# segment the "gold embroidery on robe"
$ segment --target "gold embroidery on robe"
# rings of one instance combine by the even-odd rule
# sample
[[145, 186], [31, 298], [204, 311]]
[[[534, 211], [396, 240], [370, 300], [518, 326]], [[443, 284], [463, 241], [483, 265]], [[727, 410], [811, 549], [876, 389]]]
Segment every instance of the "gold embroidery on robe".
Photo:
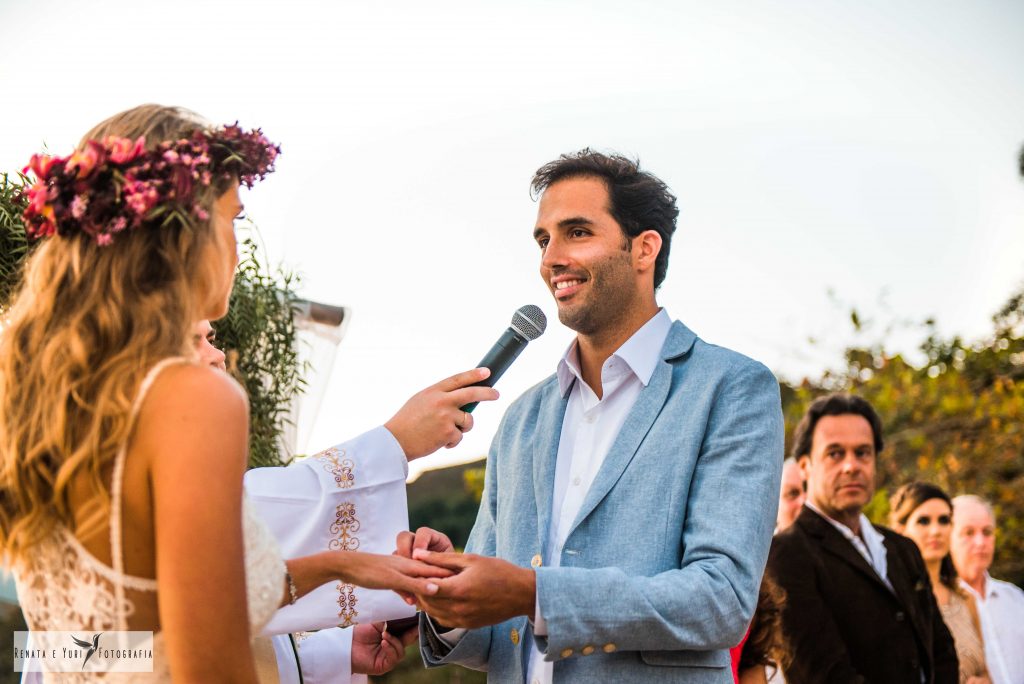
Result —
[[350, 489], [354, 484], [354, 461], [345, 458], [345, 451], [333, 447], [317, 454], [313, 457], [322, 463], [325, 471], [329, 473], [333, 476], [336, 486], [340, 489]]

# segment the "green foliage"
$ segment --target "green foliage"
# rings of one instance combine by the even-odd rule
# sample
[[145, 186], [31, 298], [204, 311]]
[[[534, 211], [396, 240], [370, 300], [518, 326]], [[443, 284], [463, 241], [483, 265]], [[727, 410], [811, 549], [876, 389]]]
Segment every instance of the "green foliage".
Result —
[[477, 462], [427, 472], [420, 476], [408, 489], [410, 528], [414, 530], [422, 525], [445, 532], [459, 550], [464, 547], [476, 518], [483, 486], [484, 467]]
[[1024, 585], [1024, 397], [1024, 291], [1014, 294], [994, 317], [992, 335], [971, 344], [957, 337], [945, 340], [936, 335], [931, 321], [923, 325], [925, 362], [917, 366], [897, 354], [889, 354], [881, 344], [868, 348], [851, 348], [846, 353], [846, 368], [798, 386], [782, 386], [788, 431], [792, 431], [808, 403], [818, 395], [837, 390], [856, 392], [872, 403], [885, 425], [887, 447], [878, 460], [878, 493], [866, 512], [873, 521], [885, 524], [888, 511], [886, 493], [907, 482], [919, 479], [937, 484], [951, 494], [974, 493], [991, 501], [996, 509], [998, 530], [996, 559], [992, 569], [992, 575]]
[[21, 266], [29, 249], [21, 216], [25, 206], [25, 200], [19, 195], [23, 183], [12, 181], [7, 174], [0, 174], [0, 312], [2, 312], [14, 291], [20, 281]]
[[467, 469], [463, 474], [465, 487], [473, 496], [477, 504], [481, 503], [484, 488], [485, 476], [485, 467], [480, 467]]
[[218, 339], [229, 356], [229, 365], [244, 385], [250, 400], [250, 467], [282, 465], [291, 459], [281, 450], [281, 436], [288, 421], [291, 402], [305, 387], [304, 373], [308, 369], [299, 360], [295, 313], [297, 276], [279, 268], [273, 273], [264, 265], [254, 229], [240, 244], [240, 259], [227, 316], [214, 324]]
[[[271, 273], [258, 246], [255, 228], [250, 228], [249, 235], [241, 243], [241, 259], [237, 273], [228, 316], [215, 324], [218, 336], [230, 359], [234, 359], [233, 370], [247, 390], [250, 403], [250, 466], [282, 465], [280, 449], [281, 436], [287, 420], [291, 401], [305, 386], [303, 375], [306, 369], [299, 361], [297, 350], [297, 332], [294, 317], [296, 276], [279, 268]], [[21, 280], [22, 266], [32, 247], [27, 242], [21, 216], [25, 204], [19, 192], [26, 179], [14, 179], [3, 173], [0, 177], [0, 313]]]

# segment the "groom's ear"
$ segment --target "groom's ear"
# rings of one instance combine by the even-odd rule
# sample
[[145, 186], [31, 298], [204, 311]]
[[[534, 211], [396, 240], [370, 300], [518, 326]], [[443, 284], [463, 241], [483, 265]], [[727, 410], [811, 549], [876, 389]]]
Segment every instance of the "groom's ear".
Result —
[[639, 273], [653, 272], [657, 258], [660, 253], [663, 243], [661, 235], [656, 230], [646, 230], [630, 239], [630, 245], [634, 266]]

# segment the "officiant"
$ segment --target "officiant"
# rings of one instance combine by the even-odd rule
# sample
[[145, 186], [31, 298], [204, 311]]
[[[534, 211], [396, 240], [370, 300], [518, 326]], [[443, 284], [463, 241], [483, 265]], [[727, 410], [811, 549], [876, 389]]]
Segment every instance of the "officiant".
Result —
[[[458, 408], [472, 401], [489, 401], [498, 397], [494, 389], [468, 386], [486, 377], [487, 369], [476, 369], [455, 375], [414, 395], [386, 424], [285, 467], [252, 468], [245, 476], [245, 494], [277, 539], [284, 559], [331, 551], [392, 552], [397, 533], [409, 527], [405, 486], [409, 461], [457, 444], [472, 427], [472, 416]], [[415, 627], [397, 634], [386, 631], [385, 622], [413, 615], [413, 609], [392, 592], [366, 589], [338, 582], [325, 584], [277, 611], [254, 648], [261, 682], [278, 684], [347, 683], [365, 681], [363, 675], [387, 672], [401, 660], [405, 646], [417, 638]], [[224, 369], [225, 355], [213, 343], [213, 329], [208, 321], [199, 321], [194, 335], [200, 362]]]

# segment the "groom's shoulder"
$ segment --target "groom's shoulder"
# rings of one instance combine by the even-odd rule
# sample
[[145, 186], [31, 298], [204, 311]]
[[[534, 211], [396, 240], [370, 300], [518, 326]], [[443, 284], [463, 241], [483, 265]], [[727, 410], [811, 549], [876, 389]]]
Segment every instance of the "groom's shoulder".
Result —
[[689, 351], [688, 357], [692, 364], [682, 364], [679, 369], [683, 369], [688, 365], [697, 369], [702, 377], [731, 381], [739, 378], [769, 380], [775, 381], [774, 375], [763, 363], [732, 349], [708, 342], [694, 334], [692, 346]]

